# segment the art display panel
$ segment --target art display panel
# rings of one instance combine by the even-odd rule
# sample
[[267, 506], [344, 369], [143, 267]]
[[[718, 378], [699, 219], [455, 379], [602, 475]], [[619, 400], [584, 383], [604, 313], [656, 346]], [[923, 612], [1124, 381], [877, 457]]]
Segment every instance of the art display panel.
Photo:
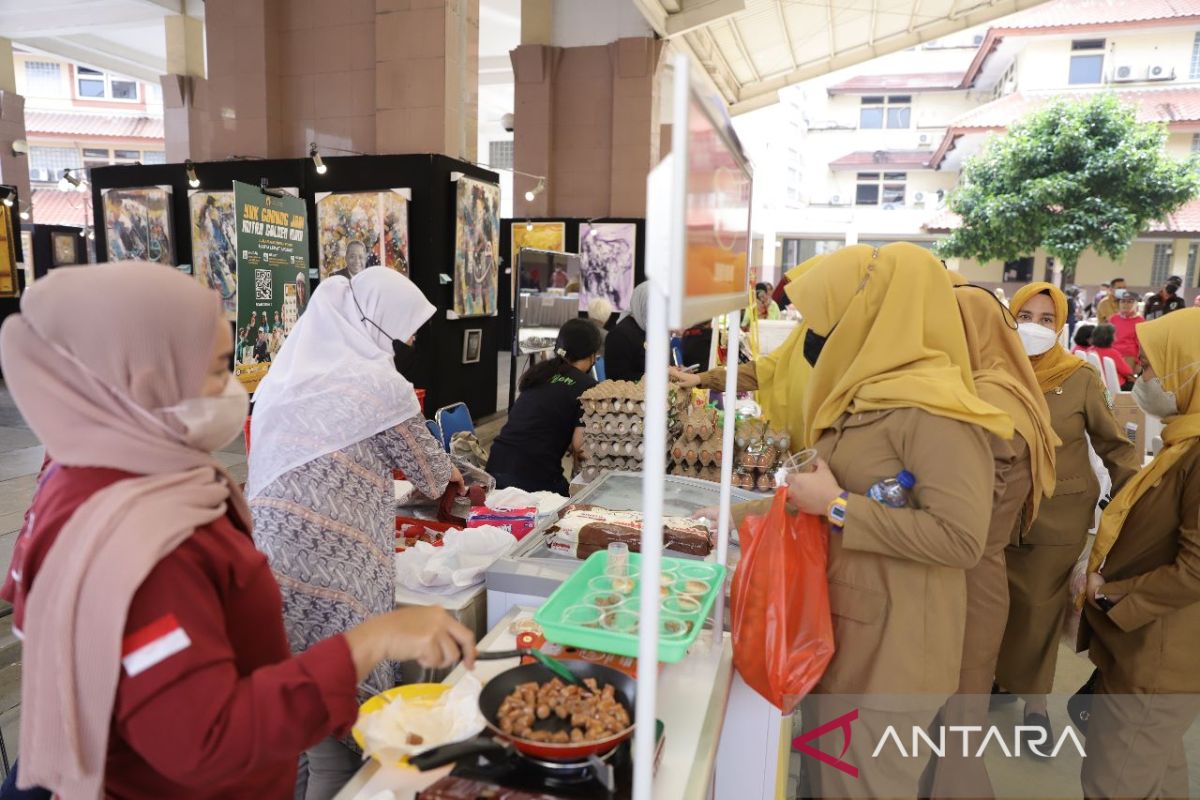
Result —
[[580, 311], [586, 310], [591, 299], [604, 296], [611, 302], [615, 311], [623, 312], [628, 311], [634, 286], [637, 233], [636, 223], [590, 223], [581, 223], [579, 229], [579, 254], [581, 258], [581, 284], [579, 302]]
[[511, 227], [511, 259], [509, 263], [511, 269], [518, 264], [518, 254], [522, 248], [552, 251], [564, 251], [566, 246], [566, 224], [562, 222], [512, 222]]
[[457, 182], [456, 205], [456, 236], [454, 286], [454, 313], [460, 317], [493, 316], [497, 314], [499, 233], [500, 189], [498, 185], [486, 183], [462, 176]]
[[409, 275], [409, 251], [408, 204], [411, 199], [411, 188], [394, 188], [378, 192], [322, 193], [316, 194], [319, 273], [321, 279], [340, 273], [351, 277], [367, 267], [380, 265], [390, 267], [405, 275]]
[[103, 217], [106, 237], [107, 261], [135, 260], [170, 265], [174, 263], [173, 243], [171, 227], [171, 206], [172, 190], [170, 186], [158, 186], [102, 190]]

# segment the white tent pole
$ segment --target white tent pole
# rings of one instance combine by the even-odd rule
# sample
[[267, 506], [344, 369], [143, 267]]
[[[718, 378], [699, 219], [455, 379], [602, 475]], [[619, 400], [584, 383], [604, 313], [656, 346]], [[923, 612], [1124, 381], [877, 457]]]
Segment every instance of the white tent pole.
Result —
[[667, 299], [661, 271], [648, 276], [650, 286], [646, 354], [647, 367], [643, 381], [646, 407], [644, 429], [646, 447], [643, 465], [643, 524], [641, 536], [641, 548], [639, 644], [637, 673], [636, 724], [634, 740], [634, 800], [652, 800], [655, 736], [661, 558], [663, 539], [662, 527], [667, 428], [667, 367], [669, 355], [669, 334], [667, 326]]
[[[717, 550], [716, 561], [723, 566], [727, 565], [730, 534], [731, 489], [734, 454], [735, 420], [736, 415], [738, 354], [740, 349], [740, 311], [732, 311], [726, 315], [727, 333], [726, 384], [723, 404], [724, 410]], [[711, 642], [714, 647], [723, 647], [723, 630], [725, 615], [725, 593], [723, 588], [717, 595], [713, 613], [713, 632]]]

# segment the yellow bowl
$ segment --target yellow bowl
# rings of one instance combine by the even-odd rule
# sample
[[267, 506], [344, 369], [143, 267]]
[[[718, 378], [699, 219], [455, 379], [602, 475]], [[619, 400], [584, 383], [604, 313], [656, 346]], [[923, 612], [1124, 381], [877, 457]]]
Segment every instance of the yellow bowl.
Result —
[[[445, 684], [424, 683], [406, 685], [394, 687], [369, 699], [360, 706], [359, 713], [359, 718], [382, 710], [388, 703], [397, 698], [403, 698], [407, 701], [419, 704], [432, 705], [449, 690], [449, 686]], [[352, 729], [352, 735], [359, 748], [365, 750], [365, 741], [356, 724]], [[401, 766], [408, 766], [406, 757], [396, 763]]]

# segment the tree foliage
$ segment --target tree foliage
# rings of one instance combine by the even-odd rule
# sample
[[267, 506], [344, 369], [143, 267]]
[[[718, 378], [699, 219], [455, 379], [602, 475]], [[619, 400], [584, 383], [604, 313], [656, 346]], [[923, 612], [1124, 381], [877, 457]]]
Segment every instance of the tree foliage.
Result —
[[1163, 124], [1138, 122], [1133, 108], [1121, 104], [1113, 94], [1101, 94], [1085, 99], [1061, 99], [1030, 115], [990, 141], [963, 166], [960, 188], [950, 196], [949, 207], [962, 218], [962, 224], [938, 248], [944, 256], [1007, 261], [1030, 255], [1040, 248], [1060, 261], [1069, 280], [1082, 253], [1089, 247], [1117, 262], [1134, 238], [1200, 192], [1197, 157], [1180, 162], [1164, 152], [1167, 130]]

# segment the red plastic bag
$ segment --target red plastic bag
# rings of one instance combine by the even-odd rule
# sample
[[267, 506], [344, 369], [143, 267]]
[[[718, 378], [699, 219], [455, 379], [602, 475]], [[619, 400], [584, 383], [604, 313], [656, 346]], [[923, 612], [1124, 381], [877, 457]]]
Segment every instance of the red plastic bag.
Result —
[[742, 557], [734, 575], [731, 593], [733, 664], [746, 683], [783, 712], [789, 714], [820, 678], [835, 652], [827, 581], [828, 534], [824, 520], [805, 514], [789, 514], [786, 507], [787, 489], [781, 486], [767, 515], [747, 517], [741, 535]]

